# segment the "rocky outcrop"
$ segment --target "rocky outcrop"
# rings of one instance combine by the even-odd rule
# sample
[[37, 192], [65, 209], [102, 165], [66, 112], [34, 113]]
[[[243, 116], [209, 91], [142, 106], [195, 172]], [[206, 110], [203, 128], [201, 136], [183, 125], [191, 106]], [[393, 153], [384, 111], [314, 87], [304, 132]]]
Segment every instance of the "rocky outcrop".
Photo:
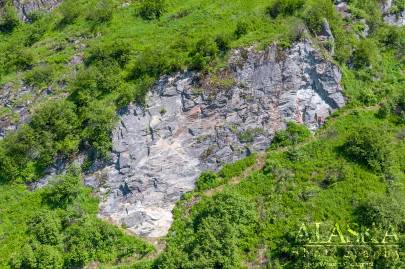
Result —
[[188, 72], [162, 77], [154, 88], [148, 94], [145, 107], [137, 106], [130, 106], [121, 117], [121, 121], [113, 133], [114, 150], [111, 165], [87, 177], [86, 183], [98, 189], [101, 198], [100, 217], [127, 228], [138, 235], [153, 237], [165, 236], [172, 222], [171, 212], [175, 204], [185, 192], [191, 191], [199, 174], [206, 169], [217, 170], [224, 164], [238, 160], [254, 151], [264, 150], [268, 147], [275, 132], [285, 127], [286, 122], [293, 121], [305, 124], [312, 130], [317, 129], [334, 110], [344, 106], [345, 100], [340, 84], [341, 74], [336, 66], [325, 60], [308, 40], [294, 45], [291, 49], [282, 50], [276, 45], [271, 46], [264, 51], [257, 51], [253, 48], [235, 50], [230, 58], [229, 71], [220, 74], [226, 77], [226, 85], [212, 83], [209, 78], [202, 78], [198, 73]]
[[389, 24], [399, 26], [405, 26], [405, 10], [396, 10], [394, 13], [393, 10], [392, 10], [396, 3], [396, 1], [394, 0], [386, 0], [381, 3], [381, 10], [384, 16], [384, 21]]
[[[388, 24], [396, 26], [405, 26], [405, 10], [396, 10], [397, 8], [396, 4], [396, 0], [381, 0], [379, 2], [384, 21]], [[336, 0], [334, 1], [337, 11], [345, 18], [350, 18], [351, 16], [350, 9], [348, 4], [349, 0]], [[364, 20], [360, 22], [363, 22], [368, 29], [368, 27]], [[367, 34], [364, 36], [368, 36], [368, 32]]]
[[49, 11], [51, 10], [60, 4], [63, 0], [13, 0], [12, 2], [17, 11], [17, 13], [22, 20], [27, 21], [29, 20], [29, 16], [32, 12], [39, 11]]

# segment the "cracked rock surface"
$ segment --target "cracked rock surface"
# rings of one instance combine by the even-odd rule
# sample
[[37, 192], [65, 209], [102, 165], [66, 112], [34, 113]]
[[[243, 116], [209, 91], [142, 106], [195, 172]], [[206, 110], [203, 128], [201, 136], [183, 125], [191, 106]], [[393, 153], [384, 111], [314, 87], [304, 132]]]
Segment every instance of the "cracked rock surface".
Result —
[[39, 11], [49, 11], [56, 7], [57, 6], [63, 1], [61, 0], [13, 0], [12, 2], [17, 11], [17, 12], [19, 16], [22, 20], [27, 21], [29, 20], [29, 16], [32, 12]]
[[229, 62], [229, 72], [233, 82], [228, 88], [208, 87], [198, 73], [188, 72], [162, 77], [146, 98], [146, 107], [130, 106], [123, 115], [113, 134], [113, 153], [112, 164], [87, 177], [86, 183], [98, 189], [101, 199], [99, 216], [116, 224], [125, 226], [130, 231], [136, 234], [149, 237], [158, 237], [166, 235], [172, 222], [172, 210], [183, 193], [193, 190], [195, 181], [201, 172], [207, 169], [217, 170], [224, 164], [238, 160], [254, 151], [264, 151], [270, 144], [275, 132], [285, 127], [287, 121], [293, 121], [305, 124], [312, 130], [318, 129], [333, 111], [345, 105], [345, 100], [340, 84], [341, 74], [337, 67], [322, 57], [309, 41], [295, 44], [290, 50], [282, 50], [275, 45], [269, 47], [264, 51], [257, 51], [253, 48], [234, 50]]

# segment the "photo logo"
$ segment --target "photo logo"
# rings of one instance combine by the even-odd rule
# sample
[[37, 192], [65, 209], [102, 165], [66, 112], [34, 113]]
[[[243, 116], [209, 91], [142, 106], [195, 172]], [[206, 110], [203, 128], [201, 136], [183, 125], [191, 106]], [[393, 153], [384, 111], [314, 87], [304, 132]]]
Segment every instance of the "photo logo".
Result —
[[323, 260], [323, 266], [326, 268], [373, 268], [376, 261], [395, 264], [400, 261], [400, 235], [395, 227], [390, 227], [385, 229], [374, 227], [361, 227], [356, 224], [345, 224], [333, 223], [316, 222], [312, 223], [302, 223], [298, 231], [296, 239], [300, 246], [295, 253], [298, 257], [305, 259], [308, 263], [310, 269], [313, 263]]

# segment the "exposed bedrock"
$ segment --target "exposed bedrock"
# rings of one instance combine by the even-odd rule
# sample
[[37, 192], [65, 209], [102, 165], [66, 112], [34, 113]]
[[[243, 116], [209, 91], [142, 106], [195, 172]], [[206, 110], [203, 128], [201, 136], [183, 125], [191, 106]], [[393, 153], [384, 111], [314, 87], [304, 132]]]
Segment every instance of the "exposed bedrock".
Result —
[[29, 15], [33, 12], [38, 11], [49, 11], [51, 10], [60, 4], [63, 0], [13, 0], [12, 2], [16, 9], [18, 14], [22, 20], [26, 21], [29, 19]]
[[396, 4], [396, 0], [385, 0], [385, 1], [381, 3], [381, 9], [384, 16], [384, 21], [389, 24], [399, 26], [405, 26], [405, 10], [397, 10], [393, 13], [393, 8], [394, 8]]
[[[396, 26], [405, 26], [405, 10], [399, 10], [397, 4], [398, 0], [380, 0], [379, 3], [382, 15], [385, 23]], [[351, 16], [350, 11], [348, 4], [349, 0], [334, 0], [335, 4], [338, 11], [345, 17], [349, 17]]]
[[[10, 1], [15, 8], [18, 16], [19, 16], [21, 20], [25, 21], [29, 21], [29, 17], [31, 13], [38, 11], [49, 11], [58, 6], [63, 0], [14, 0]], [[7, 2], [6, 0], [0, 0], [0, 10]]]
[[235, 50], [230, 58], [229, 75], [235, 83], [225, 89], [211, 87], [196, 73], [188, 72], [162, 77], [155, 87], [149, 93], [146, 100], [146, 107], [132, 106], [122, 115], [120, 124], [116, 128], [113, 134], [113, 165], [107, 167], [86, 178], [86, 183], [98, 189], [101, 197], [100, 217], [128, 228], [131, 232], [148, 237], [160, 237], [167, 233], [172, 221], [172, 209], [183, 193], [191, 191], [200, 173], [206, 169], [217, 170], [225, 163], [233, 162], [255, 151], [265, 150], [270, 144], [275, 131], [285, 127], [286, 122], [293, 121], [306, 124], [310, 129], [314, 130], [321, 126], [331, 113], [345, 104], [345, 99], [340, 85], [341, 73], [335, 65], [324, 59], [309, 41], [295, 44], [290, 50], [280, 50], [275, 44], [264, 51], [257, 51], [253, 48]]

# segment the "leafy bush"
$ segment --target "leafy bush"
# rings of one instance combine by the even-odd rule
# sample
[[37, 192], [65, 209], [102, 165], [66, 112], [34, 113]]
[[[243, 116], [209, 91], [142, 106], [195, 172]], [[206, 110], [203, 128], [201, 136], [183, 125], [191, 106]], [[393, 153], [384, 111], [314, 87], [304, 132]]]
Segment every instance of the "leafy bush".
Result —
[[405, 213], [405, 209], [403, 206], [405, 203], [405, 201], [402, 195], [398, 193], [394, 193], [387, 197], [377, 197], [371, 196], [368, 200], [363, 201], [356, 207], [355, 212], [357, 222], [361, 225], [365, 227], [371, 227], [376, 226], [382, 228], [395, 228], [400, 230], [398, 231], [405, 231], [405, 221], [403, 217]]
[[117, 228], [113, 226], [95, 218], [84, 218], [70, 226], [65, 230], [66, 236], [65, 248], [66, 254], [66, 263], [70, 266], [82, 266], [93, 260], [104, 262], [112, 261], [116, 258], [121, 257], [127, 257], [136, 252], [143, 255], [151, 251], [151, 248], [141, 243], [137, 238], [126, 236]]
[[249, 30], [249, 23], [245, 21], [241, 20], [240, 22], [239, 20], [236, 26], [235, 32], [234, 32], [237, 39], [241, 38], [242, 36], [247, 34]]
[[37, 212], [28, 223], [30, 233], [36, 240], [42, 244], [51, 245], [56, 245], [60, 244], [62, 239], [60, 232], [62, 227], [61, 226], [60, 220], [54, 212], [46, 211], [41, 212]]
[[6, 4], [3, 10], [0, 10], [0, 32], [9, 33], [13, 31], [19, 24], [20, 23], [19, 18], [18, 18], [14, 8], [11, 4]]
[[211, 171], [207, 171], [202, 173], [196, 182], [196, 187], [197, 191], [202, 191], [213, 188], [219, 185], [222, 181], [217, 175], [217, 174]]
[[236, 162], [224, 165], [222, 169], [218, 172], [218, 175], [225, 180], [228, 180], [232, 178], [240, 175], [249, 167], [255, 164], [256, 160], [256, 154], [252, 154], [249, 156], [244, 158], [244, 159], [236, 161]]
[[61, 207], [65, 208], [65, 207], [73, 202], [78, 197], [82, 190], [81, 178], [78, 171], [70, 170], [67, 174], [59, 177], [51, 185], [46, 187], [43, 195], [44, 199], [49, 205], [51, 207]]
[[252, 248], [253, 243], [242, 239], [247, 238], [254, 233], [257, 223], [258, 217], [254, 209], [254, 205], [245, 198], [241, 196], [233, 194], [219, 194], [210, 199], [206, 199], [197, 204], [193, 209], [191, 219], [184, 221], [185, 229], [180, 233], [169, 237], [167, 249], [157, 262], [157, 268], [183, 268], [187, 269], [196, 268], [238, 268], [240, 261], [240, 253], [239, 248], [243, 246], [244, 250], [247, 251]]
[[86, 19], [94, 23], [94, 25], [107, 22], [110, 21], [113, 15], [113, 4], [111, 0], [99, 0], [95, 6], [87, 15]]
[[27, 245], [22, 248], [18, 256], [14, 258], [11, 262], [11, 267], [17, 269], [23, 268], [32, 269], [63, 269], [63, 257], [59, 250], [56, 247], [48, 245], [41, 245], [37, 244], [33, 246]]
[[370, 67], [369, 66], [374, 62], [378, 55], [376, 46], [374, 42], [368, 39], [363, 39], [365, 40], [360, 41], [355, 50], [353, 53], [351, 61], [352, 65], [356, 68]]
[[130, 63], [128, 69], [129, 69], [127, 77], [128, 80], [137, 80], [141, 78], [144, 79], [148, 77], [152, 78], [156, 78], [162, 74], [172, 72], [177, 70], [180, 68], [175, 61], [175, 58], [171, 55], [160, 49], [154, 49], [148, 48], [135, 58], [135, 60]]
[[15, 71], [24, 71], [29, 69], [33, 66], [34, 58], [31, 50], [28, 49], [24, 47], [18, 46], [14, 47], [11, 47], [7, 48], [6, 55], [5, 54], [6, 61], [5, 65], [8, 72]]
[[99, 156], [104, 157], [108, 156], [108, 152], [110, 151], [112, 144], [110, 134], [115, 125], [116, 119], [116, 109], [114, 105], [105, 102], [99, 101], [94, 101], [83, 111], [83, 118], [84, 128], [82, 134], [84, 141], [89, 145], [96, 151]]
[[213, 60], [214, 60], [217, 55], [219, 51], [216, 43], [209, 38], [205, 38], [200, 40], [196, 43], [194, 50], [191, 51], [189, 55], [190, 56], [192, 57], [191, 64], [191, 68], [197, 70], [202, 70]]
[[77, 150], [79, 144], [78, 133], [79, 121], [75, 113], [73, 104], [66, 101], [52, 101], [46, 103], [35, 112], [29, 124], [22, 126], [18, 131], [7, 136], [3, 141], [3, 157], [1, 161], [8, 167], [9, 171], [2, 171], [2, 177], [13, 179], [20, 178], [25, 181], [29, 181], [40, 175], [43, 170], [52, 163], [57, 155], [64, 155], [69, 154]]
[[52, 82], [53, 74], [53, 67], [48, 65], [42, 65], [37, 67], [36, 67], [29, 71], [25, 73], [25, 76], [24, 81], [27, 85], [41, 87], [47, 86]]
[[165, 10], [165, 0], [142, 0], [141, 2], [141, 6], [139, 12], [139, 14], [143, 19], [148, 20], [159, 19], [162, 15]]
[[334, 6], [331, 1], [317, 0], [311, 0], [306, 3], [305, 10], [302, 17], [306, 24], [309, 29], [314, 33], [321, 33], [324, 22], [324, 20], [326, 17], [329, 21], [335, 17], [335, 11]]
[[97, 44], [93, 47], [92, 47], [87, 51], [85, 59], [85, 64], [88, 66], [95, 63], [99, 64], [108, 65], [112, 62], [117, 62], [120, 67], [124, 67], [128, 62], [130, 58], [131, 50], [131, 46], [129, 43], [122, 40], [118, 40], [111, 43], [103, 44]]
[[96, 100], [113, 92], [121, 87], [121, 82], [119, 74], [120, 70], [118, 66], [111, 63], [107, 65], [104, 65], [101, 63], [94, 65], [79, 72], [74, 82], [70, 85], [71, 89], [71, 93], [69, 97], [78, 107], [84, 107], [88, 105], [92, 100]]
[[390, 141], [386, 133], [380, 130], [370, 127], [365, 127], [355, 131], [347, 138], [346, 142], [343, 146], [343, 151], [347, 157], [351, 159], [367, 166], [375, 171], [380, 172], [384, 171], [390, 167], [392, 160], [392, 153], [390, 147]]
[[269, 7], [268, 6], [266, 11], [268, 15], [274, 19], [278, 17], [280, 15], [285, 15], [289, 16], [294, 14], [294, 12], [300, 9], [304, 6], [305, 1], [301, 0], [276, 0]]
[[215, 39], [215, 41], [216, 45], [220, 52], [224, 54], [225, 53], [230, 49], [230, 37], [223, 34], [222, 35], [218, 35]]
[[295, 123], [291, 121], [287, 123], [287, 129], [285, 130], [280, 131], [276, 133], [272, 141], [272, 148], [283, 147], [291, 145], [295, 145], [299, 143], [304, 141], [306, 139], [311, 135], [310, 131], [306, 128], [306, 126]]
[[75, 112], [75, 106], [71, 102], [62, 100], [57, 100], [48, 102], [43, 105], [35, 112], [29, 125], [34, 131], [41, 136], [48, 137], [52, 139], [51, 145], [56, 151], [67, 154], [73, 152], [77, 149], [79, 141], [78, 133], [80, 122]]
[[62, 19], [60, 23], [61, 25], [65, 25], [72, 24], [80, 15], [80, 9], [77, 8], [77, 3], [73, 0], [65, 0], [60, 6], [59, 11], [60, 11], [62, 15]]

